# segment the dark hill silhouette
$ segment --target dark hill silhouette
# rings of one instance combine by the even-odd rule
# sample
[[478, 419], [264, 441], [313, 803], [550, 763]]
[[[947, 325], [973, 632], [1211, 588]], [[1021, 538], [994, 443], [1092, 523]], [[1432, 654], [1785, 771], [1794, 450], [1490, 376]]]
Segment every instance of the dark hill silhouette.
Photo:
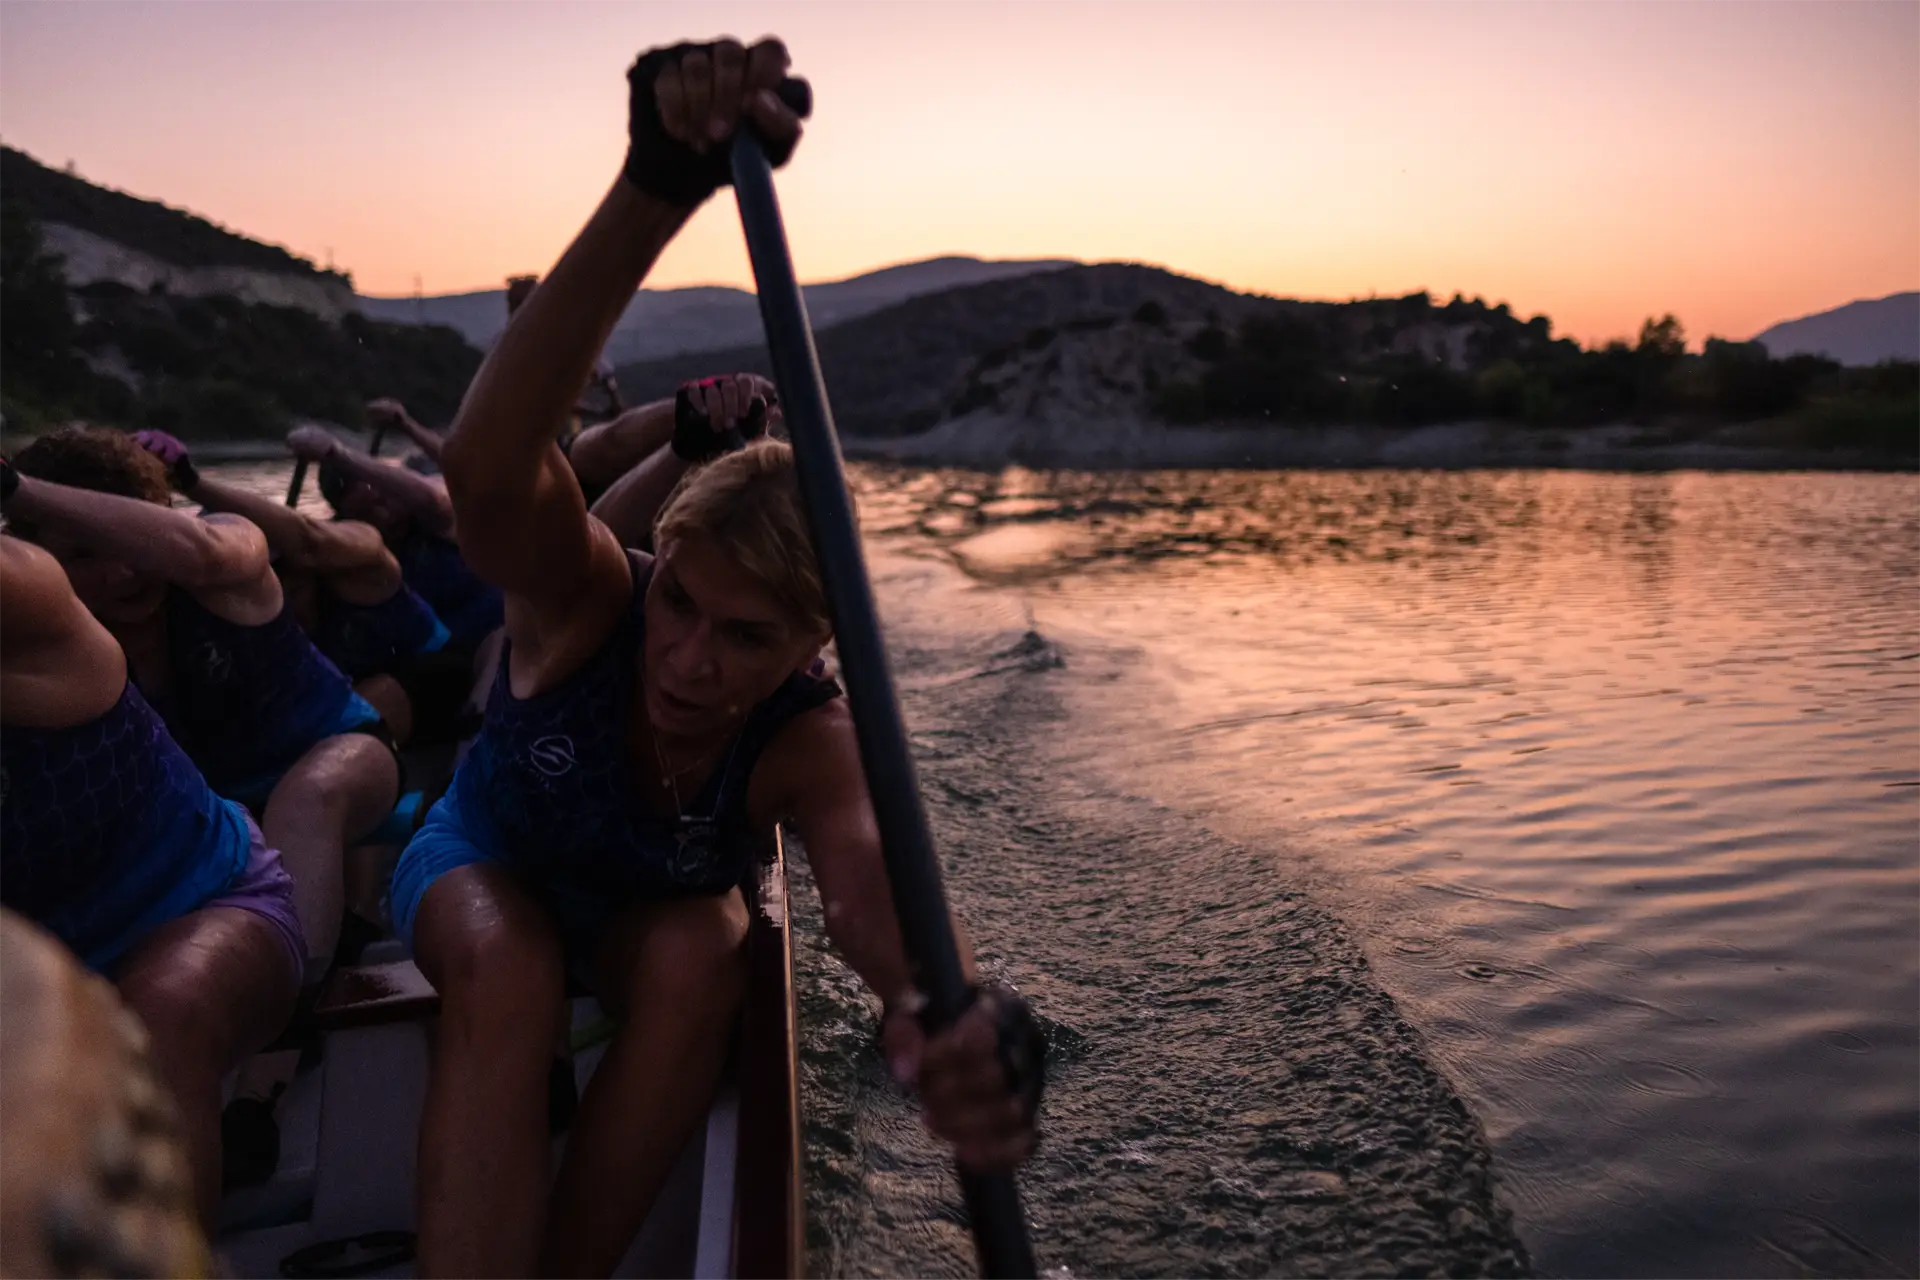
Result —
[[[986, 356], [1020, 350], [1025, 343], [1043, 343], [1064, 328], [1098, 329], [1122, 323], [1149, 303], [1158, 307], [1169, 327], [1199, 328], [1213, 320], [1231, 323], [1270, 301], [1148, 266], [1115, 263], [1075, 267], [951, 289], [923, 296], [817, 331], [816, 340], [840, 430], [850, 435], [889, 436], [923, 431], [957, 411], [964, 413], [970, 375]], [[681, 380], [720, 370], [770, 372], [763, 341], [730, 348], [620, 367], [621, 386], [631, 400], [668, 395]]]
[[[759, 332], [758, 302], [750, 291], [720, 286], [639, 290], [608, 341], [605, 357], [617, 364], [665, 358], [687, 352], [720, 349], [753, 343]], [[815, 326], [823, 329], [911, 298], [956, 287], [1055, 270], [1075, 264], [1057, 260], [987, 260], [962, 256], [948, 256], [892, 266], [842, 280], [804, 286], [806, 302]], [[399, 323], [441, 323], [457, 329], [474, 345], [487, 348], [506, 325], [505, 289], [419, 298], [361, 297], [360, 309], [371, 317]]]
[[1905, 292], [1874, 300], [1861, 300], [1827, 311], [1776, 324], [1755, 337], [1775, 359], [1801, 355], [1821, 356], [1849, 366], [1867, 366], [1890, 360], [1920, 361], [1920, 292]]

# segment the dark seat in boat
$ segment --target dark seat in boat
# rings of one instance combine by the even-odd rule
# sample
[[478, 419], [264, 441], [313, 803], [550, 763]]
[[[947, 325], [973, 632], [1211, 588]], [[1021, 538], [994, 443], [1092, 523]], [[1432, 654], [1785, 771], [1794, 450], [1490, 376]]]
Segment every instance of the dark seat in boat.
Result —
[[343, 967], [336, 970], [310, 1016], [310, 1025], [315, 1031], [324, 1032], [420, 1020], [437, 1014], [441, 997], [411, 960], [402, 959], [384, 963]]

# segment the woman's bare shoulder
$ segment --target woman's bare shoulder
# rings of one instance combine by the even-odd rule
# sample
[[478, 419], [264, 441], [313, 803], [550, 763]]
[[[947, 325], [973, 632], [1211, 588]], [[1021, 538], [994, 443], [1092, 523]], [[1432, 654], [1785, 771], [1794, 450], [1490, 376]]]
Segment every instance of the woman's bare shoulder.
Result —
[[770, 822], [792, 816], [806, 798], [864, 790], [857, 738], [845, 697], [837, 697], [797, 715], [779, 729], [763, 751], [750, 781], [749, 801], [752, 812]]

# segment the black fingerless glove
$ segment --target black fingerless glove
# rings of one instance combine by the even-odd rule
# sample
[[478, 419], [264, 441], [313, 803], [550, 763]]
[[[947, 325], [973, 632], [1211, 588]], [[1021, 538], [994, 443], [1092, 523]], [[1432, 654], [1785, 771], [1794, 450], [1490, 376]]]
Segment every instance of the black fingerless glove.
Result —
[[[674, 431], [671, 443], [672, 452], [684, 461], [695, 464], [708, 462], [724, 453], [736, 451], [745, 447], [747, 437], [738, 426], [730, 426], [720, 431], [715, 430], [707, 413], [693, 403], [691, 393], [694, 388], [719, 380], [709, 379], [682, 384], [676, 393]], [[759, 414], [760, 428], [764, 431], [765, 411], [763, 403]], [[744, 425], [752, 423], [751, 411]]]
[[[731, 185], [730, 143], [713, 144], [704, 155], [666, 133], [659, 114], [655, 85], [661, 73], [694, 50], [706, 50], [710, 58], [714, 44], [683, 43], [649, 51], [639, 57], [629, 71], [629, 150], [623, 169], [624, 177], [638, 189], [675, 205], [697, 205], [722, 186]], [[785, 163], [793, 151], [794, 140], [767, 144], [768, 160], [776, 168]], [[799, 82], [788, 80], [779, 92], [791, 105], [797, 95], [788, 87]]]
[[0, 508], [4, 506], [14, 495], [19, 485], [20, 476], [10, 460], [0, 456]]
[[993, 1014], [997, 1032], [999, 1057], [1006, 1072], [1010, 1089], [1022, 1105], [1029, 1122], [1037, 1118], [1045, 1088], [1049, 1042], [1029, 1003], [1010, 987], [998, 982], [975, 988], [977, 1000], [987, 1001]]

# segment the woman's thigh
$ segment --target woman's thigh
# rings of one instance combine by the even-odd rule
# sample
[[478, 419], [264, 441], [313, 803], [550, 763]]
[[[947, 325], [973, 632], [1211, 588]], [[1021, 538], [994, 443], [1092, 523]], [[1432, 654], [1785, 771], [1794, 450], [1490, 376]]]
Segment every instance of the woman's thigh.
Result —
[[300, 977], [289, 959], [287, 943], [267, 920], [254, 912], [234, 907], [208, 905], [155, 929], [116, 969], [115, 982], [126, 1002], [141, 1016], [161, 1053], [184, 1052], [219, 1061], [219, 1069], [230, 1067], [277, 1035], [291, 1015]]
[[732, 889], [726, 894], [629, 903], [610, 918], [594, 950], [595, 989], [610, 1012], [621, 1018], [637, 1006], [668, 1006], [730, 1014], [744, 990], [746, 966], [745, 948], [749, 918], [741, 892]]

